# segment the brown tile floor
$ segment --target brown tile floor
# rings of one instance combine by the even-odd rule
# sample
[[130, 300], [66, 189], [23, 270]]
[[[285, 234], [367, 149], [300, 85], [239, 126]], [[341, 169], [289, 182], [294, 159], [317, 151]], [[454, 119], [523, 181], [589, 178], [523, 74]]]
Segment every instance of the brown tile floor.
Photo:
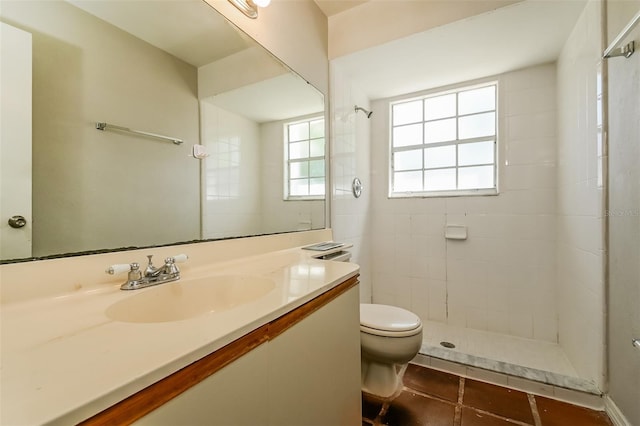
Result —
[[415, 365], [409, 364], [404, 377], [404, 389], [398, 397], [389, 403], [385, 403], [367, 395], [363, 395], [362, 425], [415, 426], [597, 426], [613, 426], [605, 412], [591, 410], [550, 399], [494, 385]]

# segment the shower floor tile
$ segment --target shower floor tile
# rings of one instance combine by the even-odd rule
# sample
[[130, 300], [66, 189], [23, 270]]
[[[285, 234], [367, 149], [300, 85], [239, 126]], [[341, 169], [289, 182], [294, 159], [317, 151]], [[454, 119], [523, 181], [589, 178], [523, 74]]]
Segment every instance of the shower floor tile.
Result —
[[423, 344], [435, 348], [445, 349], [441, 346], [441, 342], [449, 342], [455, 344], [455, 349], [446, 349], [448, 351], [461, 353], [477, 357], [545, 371], [566, 376], [577, 377], [577, 373], [558, 344], [489, 332], [454, 326], [432, 321], [425, 321], [423, 331]]
[[369, 395], [363, 394], [362, 424], [378, 426], [504, 426], [510, 425], [531, 426], [612, 426], [611, 422], [604, 411], [592, 410], [562, 402], [474, 380], [416, 365], [410, 364], [405, 374], [403, 390], [399, 396], [391, 401], [383, 401]]

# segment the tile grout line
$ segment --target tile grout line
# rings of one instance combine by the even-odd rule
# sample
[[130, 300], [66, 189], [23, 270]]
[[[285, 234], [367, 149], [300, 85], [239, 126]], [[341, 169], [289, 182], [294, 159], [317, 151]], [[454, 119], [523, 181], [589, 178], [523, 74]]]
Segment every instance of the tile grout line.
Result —
[[527, 393], [527, 395], [532, 413], [534, 420], [534, 425], [537, 426], [542, 426], [541, 418], [540, 417], [534, 395]]
[[[529, 423], [526, 423], [518, 420], [506, 417], [481, 409], [473, 407], [467, 407], [478, 413], [480, 413], [489, 417], [496, 418], [503, 420], [506, 422], [521, 426], [533, 426]], [[536, 426], [542, 426], [540, 425], [533, 425]]]
[[373, 425], [382, 425], [385, 417], [390, 406], [390, 401], [384, 401], [382, 404], [380, 411], [379, 411], [377, 416], [373, 421]]
[[415, 389], [404, 386], [403, 390], [422, 397], [455, 406], [458, 402], [451, 401], [436, 395], [433, 395], [425, 393]]
[[[418, 390], [406, 386], [402, 387], [404, 391], [407, 391], [420, 396], [452, 405], [455, 407], [453, 426], [459, 426], [461, 423], [462, 408], [467, 408], [479, 413], [493, 418], [497, 418], [516, 425], [523, 426], [541, 426], [541, 423], [536, 423], [537, 410], [533, 416], [534, 418], [534, 425], [528, 423], [513, 419], [488, 411], [469, 405], [465, 405], [463, 401], [464, 397], [464, 392], [465, 378], [461, 376], [460, 378], [457, 403], [440, 397], [439, 396], [427, 394]], [[381, 423], [375, 423], [376, 425]]]
[[461, 405], [463, 404], [464, 391], [466, 380], [465, 382], [465, 377], [460, 376], [459, 386], [458, 393], [458, 399], [457, 403]]
[[457, 403], [455, 407], [454, 418], [454, 426], [458, 426], [461, 425], [462, 419], [462, 406], [464, 395], [465, 381], [464, 377], [460, 376], [459, 380], [458, 395]]

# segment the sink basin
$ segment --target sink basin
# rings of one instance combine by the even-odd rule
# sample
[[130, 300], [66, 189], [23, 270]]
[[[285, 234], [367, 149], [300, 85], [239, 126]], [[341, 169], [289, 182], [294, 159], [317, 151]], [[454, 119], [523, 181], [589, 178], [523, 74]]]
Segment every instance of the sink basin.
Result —
[[275, 282], [269, 278], [245, 275], [227, 275], [225, 276], [214, 276], [191, 280], [180, 281], [162, 284], [143, 290], [111, 305], [106, 311], [106, 315], [113, 320], [125, 322], [144, 323], [151, 323], [175, 321], [183, 320], [210, 313], [224, 311], [255, 300], [268, 293], [275, 288]]

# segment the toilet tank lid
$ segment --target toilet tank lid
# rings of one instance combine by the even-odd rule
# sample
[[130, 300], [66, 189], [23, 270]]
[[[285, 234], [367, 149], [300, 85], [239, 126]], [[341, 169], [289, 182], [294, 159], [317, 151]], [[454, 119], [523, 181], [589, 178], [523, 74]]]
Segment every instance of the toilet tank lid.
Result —
[[419, 317], [413, 313], [404, 309], [394, 306], [374, 304], [360, 304], [360, 324], [366, 327], [379, 330], [390, 331], [407, 331], [416, 329], [421, 326], [421, 321]]

